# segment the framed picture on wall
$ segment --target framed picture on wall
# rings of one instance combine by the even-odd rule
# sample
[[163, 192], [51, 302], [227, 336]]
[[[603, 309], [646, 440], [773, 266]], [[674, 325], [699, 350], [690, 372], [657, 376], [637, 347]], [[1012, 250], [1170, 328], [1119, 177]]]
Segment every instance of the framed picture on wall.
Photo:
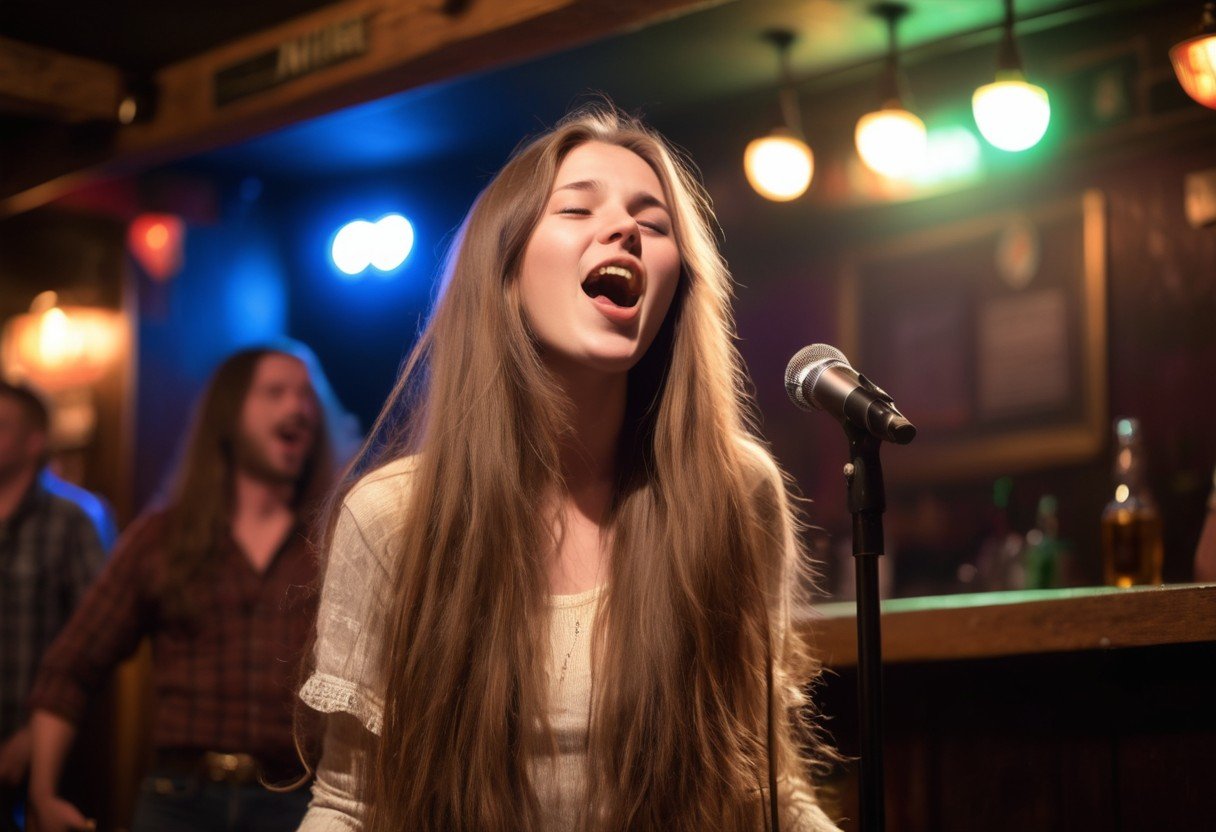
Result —
[[1102, 449], [1107, 426], [1105, 207], [1101, 192], [1088, 191], [1021, 211], [991, 214], [871, 246], [847, 258], [842, 276], [841, 325], [845, 349], [853, 364], [881, 383], [919, 432], [914, 443], [884, 456], [885, 466], [904, 481], [923, 482], [996, 475], [1090, 459]]

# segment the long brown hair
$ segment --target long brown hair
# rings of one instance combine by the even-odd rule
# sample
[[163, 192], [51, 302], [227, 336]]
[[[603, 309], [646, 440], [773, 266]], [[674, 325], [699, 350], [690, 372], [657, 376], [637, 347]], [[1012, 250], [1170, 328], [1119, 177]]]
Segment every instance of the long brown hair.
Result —
[[402, 456], [415, 456], [407, 505], [410, 533], [400, 539], [380, 660], [387, 686], [383, 728], [364, 787], [372, 832], [401, 829], [492, 832], [539, 829], [540, 810], [527, 763], [554, 748], [547, 720], [547, 557], [552, 551], [554, 518], [538, 513], [539, 496], [563, 489], [557, 446], [569, 426], [570, 404], [542, 363], [520, 303], [517, 281], [523, 253], [563, 160], [576, 146], [595, 140], [629, 148], [651, 165], [663, 185], [683, 263], [677, 295], [653, 345], [631, 373], [617, 484], [609, 520], [613, 548], [593, 646], [593, 697], [588, 746], [587, 830], [753, 830], [763, 825], [768, 765], [766, 662], [771, 652], [776, 664], [775, 764], [783, 780], [803, 777], [800, 686], [818, 672], [795, 632], [785, 625], [797, 553], [786, 488], [770, 455], [753, 439], [742, 363], [732, 343], [731, 281], [717, 248], [709, 201], [686, 165], [654, 132], [611, 108], [579, 110], [517, 153], [476, 200], [452, 249], [439, 301], [355, 465], [356, 475]]
[[175, 467], [171, 473], [163, 510], [167, 564], [159, 586], [160, 602], [169, 614], [189, 621], [196, 613], [192, 588], [214, 565], [213, 553], [231, 523], [233, 473], [241, 412], [259, 362], [268, 355], [281, 354], [300, 360], [308, 369], [320, 402], [317, 438], [296, 484], [293, 505], [301, 519], [311, 520], [334, 483], [337, 463], [334, 453], [332, 407], [326, 398], [329, 390], [314, 355], [301, 343], [286, 340], [271, 345], [245, 349], [228, 356], [213, 373], [196, 406]]

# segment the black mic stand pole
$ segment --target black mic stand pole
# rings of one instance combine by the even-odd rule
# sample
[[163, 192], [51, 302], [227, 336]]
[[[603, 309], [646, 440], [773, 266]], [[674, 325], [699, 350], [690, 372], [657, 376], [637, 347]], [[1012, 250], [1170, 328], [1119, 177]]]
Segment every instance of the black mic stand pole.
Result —
[[885, 825], [883, 762], [882, 677], [882, 655], [878, 572], [884, 546], [882, 514], [885, 510], [884, 484], [879, 454], [882, 440], [846, 421], [845, 428], [850, 448], [850, 461], [844, 468], [848, 489], [848, 505], [853, 518], [853, 552], [856, 570], [858, 653], [858, 696], [860, 740], [860, 832], [883, 832]]

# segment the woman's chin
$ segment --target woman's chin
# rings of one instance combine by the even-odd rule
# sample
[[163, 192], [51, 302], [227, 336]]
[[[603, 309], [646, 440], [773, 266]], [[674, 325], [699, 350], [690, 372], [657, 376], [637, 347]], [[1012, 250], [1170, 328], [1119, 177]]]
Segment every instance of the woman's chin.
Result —
[[640, 361], [641, 353], [631, 343], [627, 349], [587, 349], [555, 355], [554, 351], [549, 351], [545, 361], [555, 370], [563, 374], [571, 372], [585, 372], [600, 375], [622, 375], [627, 373]]

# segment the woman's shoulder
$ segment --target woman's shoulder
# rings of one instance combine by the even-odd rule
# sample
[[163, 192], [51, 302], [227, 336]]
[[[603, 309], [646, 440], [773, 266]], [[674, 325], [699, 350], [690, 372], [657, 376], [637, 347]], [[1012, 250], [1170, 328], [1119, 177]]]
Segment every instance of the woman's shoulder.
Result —
[[390, 461], [362, 476], [348, 491], [342, 503], [343, 513], [347, 513], [364, 536], [370, 540], [390, 536], [402, 529], [406, 521], [406, 506], [417, 468], [417, 456], [405, 456]]

